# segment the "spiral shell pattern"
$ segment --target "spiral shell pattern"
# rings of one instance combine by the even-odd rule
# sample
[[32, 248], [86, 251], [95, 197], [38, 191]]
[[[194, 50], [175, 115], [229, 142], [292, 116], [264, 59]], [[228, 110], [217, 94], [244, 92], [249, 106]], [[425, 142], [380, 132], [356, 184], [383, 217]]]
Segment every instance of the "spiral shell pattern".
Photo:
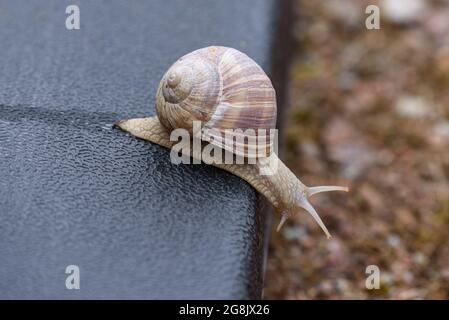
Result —
[[[269, 78], [258, 64], [246, 55], [235, 49], [224, 47], [207, 47], [185, 55], [172, 65], [162, 79], [157, 93], [156, 110], [161, 123], [168, 129], [184, 128], [192, 132], [192, 122], [196, 120], [202, 122], [201, 138], [236, 154], [248, 157], [268, 156], [272, 151], [273, 137], [270, 133], [270, 129], [275, 129], [277, 115], [275, 91]], [[247, 133], [256, 135], [253, 140], [248, 137]], [[260, 143], [262, 134], [263, 138], [264, 143]]]

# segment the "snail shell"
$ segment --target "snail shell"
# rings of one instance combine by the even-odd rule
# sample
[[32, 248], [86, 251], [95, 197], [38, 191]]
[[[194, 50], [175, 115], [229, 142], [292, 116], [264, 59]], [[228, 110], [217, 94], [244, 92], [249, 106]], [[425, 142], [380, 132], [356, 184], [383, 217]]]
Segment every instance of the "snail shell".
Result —
[[[269, 156], [272, 152], [274, 140], [270, 130], [275, 128], [277, 112], [275, 91], [269, 78], [258, 64], [242, 52], [231, 48], [214, 46], [196, 50], [182, 57], [172, 65], [162, 78], [158, 90], [156, 100], [156, 109], [157, 115], [163, 125], [169, 131], [179, 128], [184, 128], [196, 136], [217, 146], [242, 156], [248, 157]], [[193, 121], [201, 121], [202, 125], [201, 132], [192, 132]], [[253, 135], [254, 139], [248, 139], [248, 133]]]

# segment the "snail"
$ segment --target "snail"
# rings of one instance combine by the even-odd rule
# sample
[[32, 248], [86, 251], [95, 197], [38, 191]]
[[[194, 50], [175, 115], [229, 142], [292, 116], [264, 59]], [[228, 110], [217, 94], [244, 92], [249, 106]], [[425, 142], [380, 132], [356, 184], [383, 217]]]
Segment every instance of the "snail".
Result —
[[[230, 172], [245, 180], [269, 200], [281, 217], [278, 231], [290, 216], [304, 208], [315, 220], [329, 239], [330, 234], [320, 217], [307, 199], [318, 193], [330, 191], [348, 191], [348, 187], [334, 186], [325, 186], [307, 187], [284, 165], [273, 150], [273, 139], [271, 134], [267, 135], [265, 130], [274, 129], [276, 125], [277, 109], [275, 91], [269, 78], [258, 64], [245, 54], [233, 48], [213, 46], [196, 50], [182, 57], [172, 65], [161, 79], [156, 97], [156, 116], [150, 117], [121, 120], [117, 124], [121, 129], [137, 137], [171, 149], [178, 143], [169, 138], [172, 131], [178, 129], [186, 129], [192, 136], [192, 140], [201, 141], [202, 146], [210, 145], [220, 148], [229, 155], [245, 157], [246, 163], [229, 163], [211, 162], [212, 165]], [[267, 142], [261, 146], [249, 139], [243, 140], [242, 148], [228, 147], [229, 140], [223, 139], [223, 134], [232, 129], [242, 129], [234, 134], [240, 136], [243, 129], [254, 129], [257, 138], [267, 138]], [[194, 148], [188, 151], [190, 158], [202, 159], [201, 151]], [[261, 174], [262, 168], [277, 168], [270, 174]], [[200, 129], [194, 129], [194, 121], [201, 121]]]

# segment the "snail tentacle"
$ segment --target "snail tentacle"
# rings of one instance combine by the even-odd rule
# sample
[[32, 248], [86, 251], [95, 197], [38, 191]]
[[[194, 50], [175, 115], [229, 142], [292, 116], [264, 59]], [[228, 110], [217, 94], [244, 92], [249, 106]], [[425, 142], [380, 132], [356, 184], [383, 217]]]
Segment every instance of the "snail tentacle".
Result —
[[314, 187], [308, 187], [308, 191], [309, 197], [319, 193], [327, 192], [332, 191], [343, 191], [347, 192], [349, 191], [348, 187], [336, 186], [318, 186]]
[[281, 214], [281, 219], [277, 228], [278, 232], [288, 218], [297, 213], [302, 209], [306, 210], [314, 219], [321, 228], [328, 238], [330, 238], [330, 234], [319, 215], [312, 205], [310, 203], [308, 199], [313, 195], [318, 193], [332, 191], [348, 191], [348, 187], [334, 186], [326, 186], [308, 187], [301, 182], [281, 160], [280, 161], [274, 153], [270, 158], [270, 162], [277, 161], [277, 169], [274, 175], [268, 176], [260, 176], [260, 181], [268, 181], [269, 187], [261, 190], [257, 189], [267, 197], [272, 202], [274, 206]]
[[281, 214], [281, 218], [279, 223], [276, 229], [277, 232], [279, 232], [282, 227], [287, 220], [288, 220], [289, 216], [290, 215], [286, 212], [285, 212]]

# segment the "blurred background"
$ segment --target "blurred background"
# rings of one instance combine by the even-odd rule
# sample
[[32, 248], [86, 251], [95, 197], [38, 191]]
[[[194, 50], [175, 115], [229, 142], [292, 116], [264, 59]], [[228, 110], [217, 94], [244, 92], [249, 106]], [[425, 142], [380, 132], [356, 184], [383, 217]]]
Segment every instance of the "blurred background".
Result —
[[[308, 299], [312, 298], [337, 299], [360, 298], [427, 299], [449, 299], [449, 291], [449, 1], [409, 0], [366, 1], [362, 0], [295, 0], [294, 4], [293, 41], [290, 48], [294, 57], [289, 69], [287, 139], [284, 156], [288, 165], [306, 185], [350, 185], [350, 194], [330, 193], [317, 196], [311, 200], [334, 237], [328, 241], [317, 224], [304, 212], [292, 218], [278, 234], [273, 230], [270, 242], [264, 298]], [[365, 26], [365, 9], [370, 3], [380, 7], [380, 30], [368, 30]], [[381, 278], [380, 290], [366, 290], [366, 266], [373, 264], [379, 266]]]

